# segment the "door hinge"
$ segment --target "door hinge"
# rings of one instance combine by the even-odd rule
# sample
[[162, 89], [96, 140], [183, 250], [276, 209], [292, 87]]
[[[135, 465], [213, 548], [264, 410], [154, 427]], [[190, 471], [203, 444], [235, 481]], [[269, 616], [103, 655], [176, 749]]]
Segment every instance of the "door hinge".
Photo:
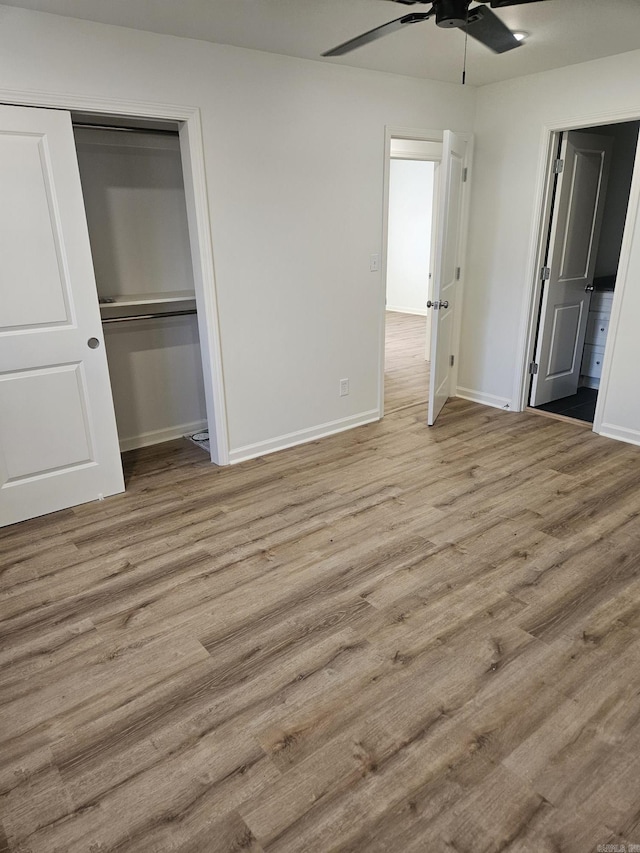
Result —
[[545, 266], [541, 268], [540, 278], [544, 281], [549, 280], [551, 275], [551, 271], [549, 267]]
[[554, 161], [553, 168], [553, 172], [554, 174], [558, 174], [562, 173], [564, 166], [564, 161], [561, 159], [557, 159]]
[[464, 167], [462, 173], [462, 182], [467, 182], [468, 176], [468, 167]]
[[531, 362], [529, 366], [529, 374], [532, 375], [536, 375], [538, 372], [538, 364], [534, 362]]
[[457, 267], [455, 276], [456, 280], [460, 280], [461, 274], [461, 268], [459, 267]]
[[453, 367], [455, 362], [455, 358], [454, 355], [451, 355], [450, 358], [450, 367]]

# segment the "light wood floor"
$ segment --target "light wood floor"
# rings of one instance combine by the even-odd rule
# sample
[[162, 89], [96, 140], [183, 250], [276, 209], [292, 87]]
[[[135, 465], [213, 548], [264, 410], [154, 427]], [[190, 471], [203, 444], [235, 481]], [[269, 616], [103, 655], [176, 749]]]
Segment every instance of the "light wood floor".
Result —
[[429, 382], [429, 364], [425, 359], [426, 317], [395, 312], [386, 312], [385, 337], [385, 394], [384, 409], [386, 414], [422, 402], [426, 411]]
[[604, 843], [640, 843], [640, 449], [598, 437], [583, 429], [526, 413], [507, 413], [459, 400], [450, 401], [434, 428], [424, 426], [424, 405], [401, 409], [378, 423], [227, 469], [211, 468], [201, 450], [186, 441], [126, 454], [127, 494], [1, 530], [0, 723], [0, 851], [75, 853], [190, 851], [194, 853], [467, 852], [585, 853]]

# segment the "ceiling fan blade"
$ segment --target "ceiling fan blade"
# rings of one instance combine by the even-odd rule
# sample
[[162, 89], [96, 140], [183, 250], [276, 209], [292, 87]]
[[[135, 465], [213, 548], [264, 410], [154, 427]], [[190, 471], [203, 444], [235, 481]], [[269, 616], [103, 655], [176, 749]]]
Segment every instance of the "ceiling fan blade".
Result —
[[[520, 46], [521, 44], [505, 24], [489, 9], [485, 7], [477, 7], [469, 11], [466, 29], [468, 35], [476, 39], [496, 53], [503, 53]], [[465, 26], [459, 28], [465, 31]]]
[[322, 54], [325, 57], [337, 56], [342, 55], [398, 30], [403, 28], [404, 26], [428, 20], [434, 13], [432, 8], [429, 12], [413, 13], [409, 14], [373, 29], [342, 44]]

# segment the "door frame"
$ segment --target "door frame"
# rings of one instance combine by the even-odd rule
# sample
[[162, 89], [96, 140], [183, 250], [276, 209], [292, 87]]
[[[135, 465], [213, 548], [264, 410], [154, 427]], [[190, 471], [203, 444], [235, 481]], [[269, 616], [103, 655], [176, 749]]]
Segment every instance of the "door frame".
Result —
[[217, 298], [205, 166], [204, 149], [200, 111], [199, 107], [86, 96], [76, 96], [45, 92], [32, 93], [16, 90], [0, 89], [0, 102], [11, 106], [36, 107], [95, 114], [106, 119], [110, 117], [172, 121], [179, 123], [179, 136], [187, 213], [205, 393], [206, 410], [209, 429], [212, 461], [218, 465], [229, 465], [229, 448]]
[[[379, 293], [379, 361], [378, 384], [378, 406], [380, 418], [384, 417], [385, 328], [388, 234], [389, 226], [389, 203], [391, 144], [391, 139], [437, 143], [442, 144], [444, 130], [417, 129], [409, 127], [386, 125], [384, 143], [383, 184], [383, 217], [380, 288]], [[469, 202], [470, 179], [463, 188], [461, 219], [462, 227], [459, 256], [462, 267], [462, 274], [457, 286], [457, 295], [454, 318], [453, 347], [455, 357], [451, 383], [453, 388], [457, 388], [457, 383], [462, 312], [461, 307], [465, 276], [465, 260], [468, 234]], [[473, 150], [473, 134], [468, 132], [458, 132], [468, 145], [465, 162], [470, 174]], [[437, 223], [434, 218], [432, 225], [432, 244]], [[434, 178], [434, 197], [438, 190]], [[428, 324], [430, 320], [427, 314], [426, 320]]]
[[[528, 405], [530, 379], [529, 366], [534, 359], [537, 333], [538, 315], [543, 284], [540, 273], [545, 259], [547, 237], [552, 208], [554, 179], [553, 166], [561, 133], [613, 124], [640, 121], [638, 109], [624, 112], [593, 114], [578, 117], [572, 116], [543, 125], [541, 138], [538, 174], [533, 212], [533, 226], [530, 244], [528, 270], [529, 292], [523, 304], [523, 315], [521, 319], [518, 348], [521, 353], [521, 368], [515, 376], [513, 398], [517, 403], [517, 411], [524, 411]], [[592, 431], [600, 434], [610, 378], [612, 358], [631, 253], [634, 227], [640, 204], [640, 137], [639, 139], [633, 174], [612, 305], [612, 311], [603, 359], [603, 364]]]

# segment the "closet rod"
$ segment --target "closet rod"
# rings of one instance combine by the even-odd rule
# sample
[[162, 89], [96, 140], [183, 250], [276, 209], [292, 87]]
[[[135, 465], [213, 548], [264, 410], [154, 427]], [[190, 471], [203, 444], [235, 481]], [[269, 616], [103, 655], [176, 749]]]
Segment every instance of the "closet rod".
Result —
[[125, 322], [178, 316], [193, 315], [197, 313], [196, 309], [190, 309], [188, 310], [184, 310], [152, 313], [131, 315], [120, 317], [106, 318], [102, 319], [102, 325], [108, 324]]

